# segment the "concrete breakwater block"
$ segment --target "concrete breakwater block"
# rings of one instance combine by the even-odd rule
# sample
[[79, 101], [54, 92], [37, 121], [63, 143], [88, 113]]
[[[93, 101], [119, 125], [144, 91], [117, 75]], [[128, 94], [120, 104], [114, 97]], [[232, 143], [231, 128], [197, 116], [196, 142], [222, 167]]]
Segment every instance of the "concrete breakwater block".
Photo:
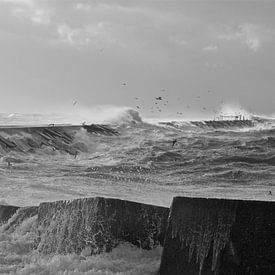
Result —
[[51, 125], [29, 126], [0, 126], [0, 152], [4, 155], [7, 153], [12, 151], [28, 153], [33, 153], [40, 149], [48, 148], [54, 151], [59, 151], [74, 155], [79, 152], [86, 152], [88, 149], [81, 138], [82, 134], [86, 133], [88, 137], [92, 138], [91, 134], [107, 136], [118, 136], [119, 134], [116, 130], [107, 125], [100, 125], [96, 124], [86, 125], [59, 125], [49, 124]]
[[139, 203], [116, 199], [96, 197], [96, 198], [77, 199], [72, 201], [60, 201], [40, 204], [38, 209], [37, 234], [35, 246], [41, 253], [79, 253], [84, 249], [90, 254], [95, 254], [103, 252], [108, 252], [122, 241], [126, 241], [145, 249], [149, 249], [159, 244], [163, 244], [169, 212], [168, 208], [149, 205]]
[[253, 201], [195, 198], [175, 197], [171, 206], [160, 269], [160, 275], [165, 275], [222, 274], [240, 275], [251, 274], [275, 274], [275, 202]]
[[254, 121], [250, 120], [210, 120], [208, 121], [191, 121], [192, 124], [198, 127], [207, 128], [205, 127], [215, 128], [213, 129], [222, 128], [240, 128], [251, 127], [255, 126], [255, 125]]

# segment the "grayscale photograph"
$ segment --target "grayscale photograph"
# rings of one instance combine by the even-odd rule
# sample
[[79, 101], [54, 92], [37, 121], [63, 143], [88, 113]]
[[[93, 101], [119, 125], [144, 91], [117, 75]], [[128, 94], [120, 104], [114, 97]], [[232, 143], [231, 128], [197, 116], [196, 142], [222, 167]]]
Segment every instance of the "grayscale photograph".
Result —
[[275, 275], [275, 0], [0, 0], [0, 274], [9, 275]]

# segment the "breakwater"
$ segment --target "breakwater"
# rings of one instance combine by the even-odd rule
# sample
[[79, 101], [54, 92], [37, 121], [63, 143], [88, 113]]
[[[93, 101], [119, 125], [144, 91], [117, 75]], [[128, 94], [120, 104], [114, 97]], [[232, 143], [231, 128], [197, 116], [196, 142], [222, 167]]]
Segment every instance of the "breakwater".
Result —
[[157, 246], [163, 246], [159, 275], [175, 275], [226, 274], [230, 275], [237, 274], [274, 274], [275, 268], [274, 262], [275, 244], [273, 236], [275, 231], [274, 217], [275, 202], [269, 201], [253, 201], [218, 199], [175, 197], [170, 209], [163, 207], [116, 199], [99, 197], [62, 201], [42, 203], [38, 206], [21, 208], [10, 206], [0, 206], [0, 219], [3, 224], [2, 231], [10, 233], [15, 231], [18, 226], [30, 218], [35, 219], [32, 248], [44, 255], [54, 254], [82, 253], [85, 249], [85, 255], [92, 255], [111, 251], [123, 242], [127, 242], [143, 249], [151, 249]]
[[87, 125], [59, 125], [49, 124], [51, 125], [39, 126], [4, 126], [0, 127], [0, 153], [5, 153], [13, 151], [24, 153], [32, 153], [40, 149], [46, 148], [50, 148], [53, 150], [64, 152], [74, 155], [81, 151], [87, 151], [87, 148], [78, 142], [76, 135], [82, 132], [89, 134], [112, 136], [119, 135], [119, 133], [107, 125], [99, 125], [95, 124]]
[[169, 208], [150, 205], [123, 200], [108, 198], [97, 197], [93, 198], [78, 199], [71, 201], [61, 201], [42, 203], [38, 206], [21, 208], [10, 206], [0, 206], [0, 215], [4, 211], [1, 217], [2, 222], [6, 222], [8, 218], [10, 218], [5, 226], [5, 230], [13, 231], [15, 227], [28, 218], [37, 215], [37, 224], [36, 237], [33, 245], [35, 249], [45, 254], [52, 253], [58, 253], [62, 254], [71, 253], [80, 253], [83, 249], [88, 249], [91, 255], [103, 252], [109, 252], [121, 242], [128, 242], [141, 248], [146, 249], [150, 249], [163, 244], [168, 220]]
[[161, 262], [160, 275], [226, 274], [274, 274], [275, 268], [274, 262], [275, 250], [275, 244], [273, 235], [275, 231], [275, 202], [251, 201], [216, 199], [175, 197], [173, 201], [170, 211], [169, 219]]
[[40, 251], [44, 253], [79, 253], [85, 248], [90, 250], [90, 254], [97, 254], [103, 252], [109, 252], [121, 242], [128, 242], [145, 249], [149, 249], [163, 243], [166, 229], [169, 208], [160, 207], [116, 199], [95, 197], [95, 198], [80, 199], [71, 201], [61, 201], [50, 203], [41, 203], [38, 209], [38, 229], [35, 247]]
[[215, 128], [213, 129], [222, 128], [240, 128], [251, 127], [255, 126], [255, 124], [252, 120], [248, 120], [248, 119], [246, 120], [218, 120], [200, 121], [191, 121], [191, 124], [201, 128]]

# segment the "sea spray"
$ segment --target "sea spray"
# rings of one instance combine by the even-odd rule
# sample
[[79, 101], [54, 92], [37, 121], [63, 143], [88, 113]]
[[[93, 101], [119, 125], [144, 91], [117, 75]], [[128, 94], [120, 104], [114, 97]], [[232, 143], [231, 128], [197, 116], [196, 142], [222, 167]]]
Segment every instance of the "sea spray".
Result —
[[99, 255], [89, 256], [84, 251], [79, 255], [73, 253], [66, 255], [57, 254], [53, 255], [42, 255], [33, 249], [33, 244], [37, 228], [37, 216], [28, 218], [18, 225], [14, 231], [4, 231], [4, 226], [0, 227], [0, 274], [36, 275], [41, 275], [45, 274], [52, 275], [60, 274], [75, 275], [116, 275], [120, 274], [131, 275], [151, 275], [156, 274], [160, 263], [160, 257], [163, 249], [159, 246], [150, 251], [140, 249], [128, 243], [121, 243], [114, 250], [109, 253], [104, 253]]
[[43, 125], [45, 126], [51, 124], [74, 124], [78, 125], [83, 124], [89, 124], [93, 123], [102, 124], [102, 123], [106, 124], [115, 123], [113, 124], [132, 123], [138, 123], [143, 121], [140, 115], [137, 111], [130, 107], [122, 106], [103, 105], [99, 105], [90, 108], [82, 106], [78, 106], [74, 108], [64, 110], [60, 113], [38, 114], [0, 114], [0, 125]]
[[236, 116], [240, 115], [246, 119], [251, 119], [252, 115], [252, 113], [246, 110], [238, 103], [232, 103], [226, 102], [228, 103], [224, 103], [220, 106], [218, 116], [220, 115], [231, 116]]
[[[66, 274], [108, 274], [112, 275], [117, 274], [156, 274], [159, 264], [160, 257], [162, 250], [157, 242], [153, 244], [150, 251], [144, 250], [122, 240], [118, 242], [113, 250], [101, 255], [95, 255], [91, 256], [91, 243], [89, 242], [80, 249], [73, 251], [67, 249], [60, 251], [62, 253], [39, 253], [35, 245], [38, 239], [42, 242], [41, 232], [45, 226], [46, 231], [43, 233], [46, 237], [45, 245], [49, 246], [51, 242], [50, 240], [55, 234], [56, 240], [56, 245], [64, 241], [68, 246], [73, 247], [76, 242], [81, 242], [86, 230], [90, 239], [96, 238], [105, 230], [109, 230], [108, 224], [113, 224], [116, 216], [118, 217], [117, 225], [124, 227], [123, 219], [129, 219], [135, 223], [135, 218], [131, 215], [127, 214], [130, 210], [134, 213], [139, 215], [133, 228], [132, 235], [136, 233], [141, 245], [145, 245], [146, 239], [142, 240], [147, 234], [149, 238], [156, 238], [157, 230], [164, 230], [168, 213], [168, 209], [111, 199], [95, 198], [89, 199], [77, 200], [71, 203], [67, 202], [44, 203], [37, 207], [29, 207], [19, 208], [13, 216], [5, 223], [0, 228], [0, 273], [9, 274], [62, 274], [66, 271]], [[95, 208], [87, 209], [89, 202], [102, 203], [106, 209], [101, 211], [102, 219], [100, 217], [100, 211], [95, 215], [91, 212]], [[57, 212], [62, 211], [62, 205], [71, 205], [72, 214], [65, 213], [61, 214], [60, 219], [56, 219]], [[106, 226], [103, 226], [105, 212], [113, 211]], [[129, 224], [121, 232], [127, 238], [131, 239], [131, 230], [127, 232]], [[95, 223], [93, 224], [83, 220], [88, 217], [95, 218]], [[93, 234], [88, 232], [90, 227], [97, 227], [98, 231]], [[144, 226], [144, 230], [138, 237], [138, 232], [140, 225]], [[128, 212], [120, 215], [119, 214], [121, 210]], [[83, 216], [79, 215], [82, 208]], [[70, 234], [71, 228], [75, 233]], [[163, 213], [165, 219], [161, 220]], [[56, 225], [55, 230], [50, 230]], [[164, 238], [164, 232], [160, 232]], [[56, 209], [51, 209], [53, 205]], [[156, 222], [157, 227], [153, 227]], [[46, 225], [47, 221], [51, 224]], [[76, 227], [81, 224], [80, 228]], [[115, 234], [112, 238], [116, 238]], [[65, 253], [68, 255], [60, 255]]]

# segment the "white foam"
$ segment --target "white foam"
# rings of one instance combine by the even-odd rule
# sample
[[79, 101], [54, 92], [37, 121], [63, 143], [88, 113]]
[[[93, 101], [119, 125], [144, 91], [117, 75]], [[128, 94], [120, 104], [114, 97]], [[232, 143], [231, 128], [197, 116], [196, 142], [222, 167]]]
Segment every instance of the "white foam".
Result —
[[81, 255], [72, 254], [64, 255], [43, 255], [31, 249], [35, 236], [36, 221], [37, 216], [25, 220], [14, 232], [3, 233], [4, 226], [0, 227], [0, 273], [4, 271], [4, 274], [33, 275], [45, 274], [52, 275], [62, 274], [71, 275], [104, 275], [121, 275], [123, 274], [134, 275], [156, 274], [159, 267], [162, 249], [159, 247], [149, 251], [140, 249], [128, 243], [123, 243], [109, 253], [104, 253], [99, 255], [87, 256], [87, 249], [85, 249]]

